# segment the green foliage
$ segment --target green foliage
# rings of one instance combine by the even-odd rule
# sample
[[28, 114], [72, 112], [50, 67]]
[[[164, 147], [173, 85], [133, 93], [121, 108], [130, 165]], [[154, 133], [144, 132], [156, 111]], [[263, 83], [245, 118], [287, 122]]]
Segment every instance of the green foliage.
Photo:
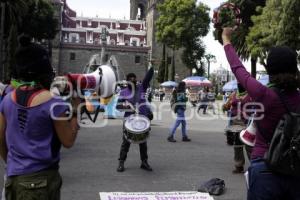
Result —
[[27, 0], [1, 0], [1, 2], [5, 4], [5, 12], [4, 25], [5, 23], [4, 30], [4, 34], [7, 38], [9, 36], [9, 32], [13, 24], [14, 25], [15, 25], [17, 29], [21, 26], [23, 20], [22, 19], [26, 14], [28, 11], [28, 9]]
[[276, 45], [286, 45], [296, 50], [300, 50], [300, 1], [298, 0], [283, 0], [283, 10], [279, 24], [278, 29], [276, 36], [277, 38]]
[[159, 83], [163, 83], [165, 81], [165, 77], [166, 61], [166, 47], [167, 46], [163, 45], [163, 52], [162, 59], [160, 63], [158, 73], [157, 80]]
[[264, 65], [264, 61], [269, 48], [275, 45], [284, 45], [289, 46], [295, 50], [300, 50], [300, 25], [299, 21], [300, 13], [300, 1], [296, 0], [267, 0], [266, 6], [262, 9], [260, 9], [261, 15], [253, 17], [254, 26], [250, 30], [250, 32], [247, 38], [247, 43], [252, 55], [260, 58], [261, 61]]
[[216, 100], [223, 100], [223, 95], [217, 95], [216, 98]]
[[[205, 51], [205, 47], [200, 40], [196, 41], [187, 41], [187, 42], [182, 55], [182, 61], [191, 69], [195, 68], [195, 69], [199, 68], [197, 66], [198, 60], [204, 56]], [[198, 73], [202, 73], [204, 72], [200, 72]], [[204, 74], [199, 74], [202, 75]]]
[[54, 17], [54, 12], [52, 4], [49, 1], [45, 0], [29, 0], [28, 3], [28, 11], [26, 15], [24, 16], [22, 25], [20, 29], [21, 32], [25, 33], [38, 40], [47, 39], [53, 39], [55, 36], [57, 32], [58, 26], [57, 28], [58, 22]]
[[204, 36], [208, 33], [210, 20], [208, 14], [209, 8], [201, 3], [197, 7], [196, 0], [166, 0], [163, 4], [159, 4], [158, 8], [160, 15], [156, 23], [157, 29], [156, 35], [158, 42], [164, 43], [168, 46], [173, 49], [177, 49], [185, 45], [186, 38], [194, 38]]
[[54, 16], [54, 12], [53, 7], [50, 1], [46, 0], [1, 0], [1, 2], [5, 4], [5, 18], [0, 20], [4, 20], [5, 27], [4, 30], [4, 36], [5, 44], [7, 45], [5, 54], [7, 57], [5, 65], [5, 78], [7, 78], [8, 74], [11, 74], [14, 64], [14, 60], [13, 56], [17, 46], [17, 39], [18, 35], [25, 33], [33, 38], [38, 41], [40, 41], [43, 39], [53, 39], [57, 32], [57, 27], [58, 23]]
[[[209, 15], [209, 8], [200, 2], [198, 5], [196, 0], [165, 0], [164, 3], [158, 5], [157, 7], [160, 15], [156, 23], [156, 29], [157, 27], [156, 36], [158, 42], [165, 44], [172, 49], [176, 50], [183, 47], [185, 48], [184, 53], [186, 55], [183, 61], [189, 68], [193, 68], [192, 66], [195, 66], [195, 55], [188, 55], [189, 53], [194, 54], [201, 55], [203, 50], [201, 45], [193, 44], [193, 43], [201, 41], [198, 38], [207, 35], [209, 28], [209, 24], [210, 20]], [[172, 78], [174, 80], [174, 65], [171, 72]], [[197, 60], [201, 58], [202, 57], [198, 57]], [[188, 63], [192, 63], [191, 66]]]
[[264, 8], [266, 0], [231, 0], [229, 1], [233, 3], [237, 6], [238, 6], [241, 12], [240, 17], [242, 19], [242, 23], [238, 28], [232, 38], [232, 42], [235, 47], [237, 51], [237, 52], [242, 59], [248, 59], [253, 55], [251, 55], [248, 47], [248, 43], [246, 43], [246, 38], [249, 33], [249, 29], [253, 26], [253, 21], [252, 23], [251, 17], [255, 16], [260, 14], [259, 10], [256, 8], [260, 6]]
[[17, 36], [17, 27], [14, 25], [12, 25], [10, 31], [8, 41], [9, 45], [8, 46], [8, 56], [7, 61], [8, 61], [5, 66], [5, 68], [8, 70], [4, 70], [6, 74], [3, 76], [7, 78], [12, 76], [10, 75], [15, 75], [15, 73], [14, 68], [16, 64], [15, 55], [16, 50], [18, 45]]

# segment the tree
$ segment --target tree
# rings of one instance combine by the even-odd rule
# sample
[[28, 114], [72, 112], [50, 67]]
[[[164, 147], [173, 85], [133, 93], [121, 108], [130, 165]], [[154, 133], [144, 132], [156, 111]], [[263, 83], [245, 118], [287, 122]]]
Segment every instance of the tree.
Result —
[[2, 19], [0, 20], [3, 20], [5, 25], [4, 28], [5, 34], [8, 38], [8, 36], [10, 29], [11, 26], [14, 25], [17, 27], [21, 26], [22, 21], [23, 17], [27, 14], [28, 10], [28, 1], [24, 0], [0, 0], [0, 1], [5, 7], [5, 17]]
[[216, 62], [216, 57], [214, 55], [210, 54], [205, 54], [204, 57], [206, 60], [208, 69], [207, 72], [207, 77], [209, 80], [210, 76], [210, 63], [212, 62]]
[[[5, 49], [10, 49], [4, 45], [9, 43], [7, 41], [9, 36], [11, 28], [13, 28], [15, 32], [16, 30], [17, 32], [18, 25], [19, 27], [22, 21], [22, 17], [27, 13], [27, 5], [26, 0], [0, 0], [1, 10], [1, 21], [0, 42], [0, 79], [4, 79], [7, 77], [3, 77], [7, 74], [7, 65], [5, 65], [4, 61], [8, 59], [5, 59], [7, 52], [2, 51]], [[15, 26], [14, 28], [11, 26]], [[4, 74], [1, 73], [4, 72]]]
[[203, 57], [205, 52], [205, 48], [200, 40], [196, 41], [187, 41], [182, 56], [182, 61], [187, 65], [190, 70], [191, 73], [192, 69], [197, 69], [196, 74], [200, 76], [203, 76], [204, 72], [203, 68], [202, 68], [198, 65], [199, 61], [200, 60], [198, 59]]
[[[57, 32], [57, 28], [58, 22], [54, 16], [54, 10], [52, 5], [50, 1], [44, 0], [1, 0], [1, 5], [5, 5], [5, 17], [0, 19], [4, 26], [3, 34], [1, 34], [2, 37], [0, 41], [4, 40], [0, 45], [6, 44], [6, 48], [7, 52], [5, 52], [7, 57], [5, 65], [5, 74], [8, 75], [7, 71], [11, 71], [12, 63], [12, 55], [16, 48], [16, 43], [18, 35], [22, 34], [26, 34], [35, 39], [35, 41], [41, 41], [44, 39], [48, 40], [54, 38]], [[4, 78], [8, 79], [8, 77], [0, 77]], [[3, 60], [1, 55], [1, 60]]]
[[158, 73], [157, 80], [159, 83], [163, 83], [166, 79], [165, 78], [166, 62], [166, 47], [167, 46], [163, 45], [163, 52], [162, 59], [160, 63]]
[[[17, 27], [14, 25], [12, 25], [10, 31], [9, 35], [8, 42], [7, 58], [7, 64], [6, 62], [4, 73], [5, 73], [4, 76], [6, 78], [10, 77], [13, 72], [15, 69], [16, 62], [15, 57], [15, 53], [18, 45], [17, 38]], [[9, 81], [8, 79], [7, 81]]]
[[192, 42], [196, 42], [198, 37], [205, 36], [208, 32], [210, 19], [209, 18], [208, 11], [209, 11], [208, 7], [201, 3], [197, 5], [195, 0], [167, 0], [163, 3], [158, 5], [158, 10], [160, 15], [156, 23], [157, 30], [156, 35], [158, 41], [166, 45], [173, 50], [172, 64], [171, 73], [171, 80], [174, 80], [175, 72], [175, 51], [182, 47], [188, 46]]
[[283, 0], [283, 10], [279, 24], [278, 29], [276, 36], [276, 45], [286, 45], [290, 47], [295, 50], [300, 50], [300, 1], [298, 0]]
[[58, 23], [57, 19], [54, 18], [54, 10], [53, 6], [49, 1], [45, 0], [29, 0], [28, 3], [28, 11], [24, 17], [23, 18], [22, 26], [20, 26], [20, 31], [18, 32], [24, 33], [30, 36], [36, 40], [40, 41], [43, 39], [53, 39], [55, 36], [58, 30]]
[[250, 32], [247, 38], [247, 42], [250, 50], [252, 54], [260, 58], [262, 64], [266, 64], [264, 62], [269, 48], [275, 45], [284, 45], [289, 46], [295, 50], [300, 50], [300, 35], [299, 30], [300, 26], [299, 22], [300, 12], [300, 2], [296, 0], [268, 0], [265, 7], [262, 9], [260, 9], [261, 15], [253, 17], [254, 26], [250, 30]]
[[245, 60], [250, 58], [251, 62], [251, 73], [253, 77], [256, 77], [256, 67], [257, 59], [256, 55], [251, 54], [251, 52], [249, 49], [247, 41], [246, 43], [246, 38], [249, 33], [250, 29], [253, 25], [253, 21], [252, 23], [251, 17], [260, 14], [256, 9], [259, 6], [263, 7], [265, 4], [266, 0], [230, 0], [230, 3], [231, 2], [238, 6], [241, 11], [241, 15], [240, 16], [242, 20], [242, 23], [238, 28], [235, 34], [233, 35], [232, 42], [236, 49], [238, 54], [241, 58]]

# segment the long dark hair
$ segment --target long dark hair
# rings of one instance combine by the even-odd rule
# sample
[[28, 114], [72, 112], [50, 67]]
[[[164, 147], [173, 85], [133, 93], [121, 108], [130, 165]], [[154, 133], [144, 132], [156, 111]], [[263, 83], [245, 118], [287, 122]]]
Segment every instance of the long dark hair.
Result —
[[287, 91], [296, 90], [300, 88], [300, 73], [298, 72], [295, 74], [287, 73], [272, 75], [270, 75], [269, 80], [270, 78], [270, 83], [275, 85], [275, 87], [282, 89]]
[[49, 89], [55, 75], [50, 61], [49, 55], [46, 49], [40, 45], [31, 42], [31, 38], [25, 35], [19, 36], [19, 46], [15, 54], [16, 60], [16, 65], [14, 69], [15, 77], [12, 77], [18, 79], [22, 81], [29, 82], [33, 81], [37, 82], [39, 86], [43, 86], [44, 88]]
[[186, 83], [182, 81], [180, 82], [179, 83], [177, 87], [176, 90], [177, 93], [184, 93], [186, 88]]

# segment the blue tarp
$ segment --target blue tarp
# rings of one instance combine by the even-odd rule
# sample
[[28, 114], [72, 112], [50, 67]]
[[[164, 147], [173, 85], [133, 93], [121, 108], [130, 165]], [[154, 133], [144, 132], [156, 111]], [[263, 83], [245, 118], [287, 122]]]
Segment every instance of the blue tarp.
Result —
[[122, 118], [124, 116], [124, 112], [121, 112], [116, 109], [116, 107], [118, 100], [118, 95], [114, 95], [109, 103], [105, 107], [105, 111], [104, 116], [108, 118]]

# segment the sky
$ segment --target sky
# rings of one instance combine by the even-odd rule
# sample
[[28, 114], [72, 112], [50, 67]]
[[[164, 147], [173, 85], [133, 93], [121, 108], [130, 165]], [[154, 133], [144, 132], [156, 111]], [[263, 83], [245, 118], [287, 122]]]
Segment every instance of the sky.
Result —
[[[70, 8], [76, 11], [78, 16], [93, 17], [108, 18], [125, 19], [129, 19], [130, 13], [130, 0], [67, 0], [67, 4], [68, 4]], [[213, 28], [211, 23], [210, 31], [207, 36], [203, 38], [203, 41], [206, 46], [206, 52], [212, 54], [216, 56], [216, 62], [211, 64], [211, 71], [213, 71], [219, 67], [222, 66], [227, 69], [229, 69], [229, 66], [225, 56], [224, 51], [222, 45], [218, 41], [214, 40], [212, 33]], [[217, 7], [226, 0], [197, 0], [209, 6], [210, 8], [210, 17], [212, 17], [212, 10]], [[244, 64], [249, 71], [250, 69], [250, 62], [244, 62]], [[258, 66], [258, 70], [264, 69], [260, 66]]]

